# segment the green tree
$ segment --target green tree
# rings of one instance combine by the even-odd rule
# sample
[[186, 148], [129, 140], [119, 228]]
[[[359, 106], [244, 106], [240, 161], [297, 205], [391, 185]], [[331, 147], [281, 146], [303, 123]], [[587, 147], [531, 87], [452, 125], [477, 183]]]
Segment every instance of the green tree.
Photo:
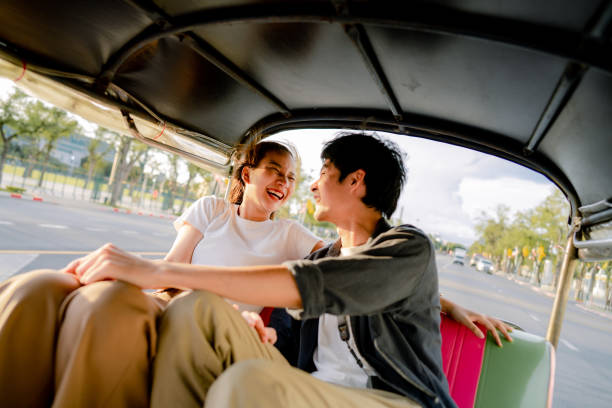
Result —
[[471, 245], [469, 251], [472, 253], [487, 253], [494, 257], [501, 257], [504, 249], [504, 238], [508, 232], [509, 226], [509, 217], [510, 207], [503, 205], [499, 205], [496, 210], [496, 217], [490, 218], [483, 212], [475, 227], [477, 233], [479, 238], [476, 242]]
[[110, 188], [111, 194], [109, 205], [114, 206], [118, 204], [123, 192], [123, 183], [127, 178], [132, 168], [145, 153], [150, 148], [139, 141], [132, 145], [133, 138], [125, 135], [119, 135], [118, 133], [106, 130], [106, 134], [115, 140], [116, 151], [111, 174]]
[[2, 174], [7, 155], [11, 147], [12, 141], [21, 135], [23, 129], [21, 125], [24, 120], [24, 107], [27, 102], [27, 95], [20, 90], [16, 89], [5, 98], [0, 98], [0, 142], [1, 146], [0, 155], [0, 186], [2, 182]]
[[[552, 248], [562, 245], [568, 230], [567, 224], [568, 204], [560, 191], [556, 191], [535, 208], [522, 212], [518, 212], [511, 222], [509, 215], [509, 208], [505, 206], [499, 206], [495, 217], [488, 217], [484, 214], [475, 226], [479, 238], [470, 247], [470, 253], [487, 253], [495, 260], [500, 261], [505, 258], [505, 254], [508, 249], [519, 249], [517, 256], [512, 262], [514, 267], [517, 268], [531, 260], [539, 282], [541, 277], [542, 262], [544, 258], [538, 255], [538, 248], [543, 247], [544, 255], [557, 264], [560, 256], [553, 254]], [[527, 258], [522, 253], [522, 247], [529, 249]]]
[[164, 201], [162, 205], [162, 209], [173, 209], [174, 199], [178, 185], [179, 168], [181, 163], [181, 160], [179, 156], [175, 154], [167, 154], [168, 160], [170, 166], [167, 179], [166, 177], [164, 192], [165, 192]]
[[179, 211], [182, 215], [188, 196], [189, 192], [191, 188], [192, 181], [199, 175], [203, 175], [205, 171], [196, 165], [190, 162], [187, 162], [188, 178], [184, 186], [184, 188], [181, 205]]
[[101, 171], [104, 165], [103, 159], [112, 149], [112, 145], [108, 142], [106, 149], [101, 147], [108, 141], [104, 139], [108, 130], [98, 127], [95, 132], [96, 138], [90, 140], [87, 148], [88, 154], [86, 159], [87, 173], [87, 179], [85, 187], [89, 186], [95, 172]]
[[42, 184], [48, 161], [49, 162], [51, 153], [59, 139], [67, 137], [71, 134], [76, 132], [80, 129], [77, 121], [69, 117], [66, 111], [60, 109], [55, 107], [50, 107], [39, 101], [25, 105], [25, 121], [23, 125], [26, 133], [33, 138], [35, 144], [39, 146], [39, 154], [38, 159], [44, 163], [40, 173], [38, 184], [39, 188]]

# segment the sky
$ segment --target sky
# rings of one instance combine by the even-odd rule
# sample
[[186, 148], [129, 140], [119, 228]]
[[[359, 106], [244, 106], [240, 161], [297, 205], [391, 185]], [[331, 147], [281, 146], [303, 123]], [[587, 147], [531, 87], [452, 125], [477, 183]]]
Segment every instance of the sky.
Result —
[[[439, 234], [442, 239], [469, 245], [476, 239], [474, 226], [483, 212], [489, 216], [493, 216], [498, 205], [507, 205], [513, 213], [535, 207], [557, 188], [542, 175], [509, 161], [467, 149], [415, 137], [379, 133], [382, 137], [387, 137], [396, 142], [407, 156], [408, 179], [393, 218], [401, 216], [402, 222], [416, 225], [428, 233]], [[337, 131], [327, 130], [300, 130], [280, 133], [272, 137], [290, 141], [295, 145], [301, 156], [304, 170], [315, 176], [319, 173], [321, 162], [319, 155], [323, 142], [334, 137]]]
[[[408, 180], [393, 218], [401, 218], [402, 222], [413, 224], [430, 234], [439, 235], [442, 239], [469, 245], [476, 239], [474, 227], [483, 212], [490, 216], [494, 215], [496, 207], [501, 204], [507, 205], [513, 213], [535, 207], [556, 188], [547, 178], [524, 167], [496, 157], [459, 147], [419, 138], [380, 133], [396, 142], [407, 155]], [[335, 136], [337, 130], [317, 130], [284, 131], [272, 137], [287, 140], [295, 145], [301, 156], [303, 169], [314, 177], [318, 174], [321, 165], [320, 154], [322, 144]], [[4, 97], [13, 87], [12, 81], [0, 79], [0, 97]], [[76, 116], [88, 136], [92, 136], [96, 125]]]

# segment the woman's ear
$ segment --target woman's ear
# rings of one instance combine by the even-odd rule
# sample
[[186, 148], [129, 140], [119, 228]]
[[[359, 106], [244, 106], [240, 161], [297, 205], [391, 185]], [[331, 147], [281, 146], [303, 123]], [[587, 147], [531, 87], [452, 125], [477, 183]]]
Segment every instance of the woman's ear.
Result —
[[248, 166], [244, 166], [241, 171], [241, 177], [242, 181], [246, 184], [249, 183], [250, 179], [250, 167]]

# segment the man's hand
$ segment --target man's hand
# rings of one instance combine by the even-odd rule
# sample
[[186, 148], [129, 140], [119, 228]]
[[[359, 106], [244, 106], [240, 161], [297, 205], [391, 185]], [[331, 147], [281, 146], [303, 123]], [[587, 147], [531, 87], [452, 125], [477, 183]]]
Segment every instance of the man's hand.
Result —
[[79, 280], [84, 285], [99, 281], [108, 280], [120, 280], [144, 288], [156, 288], [156, 276], [160, 274], [159, 262], [150, 261], [128, 253], [118, 248], [111, 244], [105, 244], [104, 246], [89, 254], [70, 263], [62, 271], [66, 273], [74, 274]]
[[503, 347], [502, 343], [497, 330], [501, 331], [505, 338], [512, 343], [513, 340], [508, 332], [512, 332], [512, 327], [495, 318], [471, 311], [441, 297], [442, 311], [448, 314], [451, 318], [467, 327], [479, 338], [484, 338], [484, 335], [475, 323], [479, 323], [486, 327], [492, 334], [498, 347]]
[[245, 320], [246, 320], [247, 324], [255, 329], [262, 343], [266, 343], [275, 344], [277, 340], [277, 334], [274, 328], [269, 327], [265, 327], [262, 319], [260, 315], [254, 312], [244, 311], [240, 313]]

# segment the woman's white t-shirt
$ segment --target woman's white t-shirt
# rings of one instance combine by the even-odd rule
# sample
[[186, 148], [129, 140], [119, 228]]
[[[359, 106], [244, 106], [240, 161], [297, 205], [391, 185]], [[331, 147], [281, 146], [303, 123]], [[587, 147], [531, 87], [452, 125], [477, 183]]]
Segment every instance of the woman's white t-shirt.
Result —
[[[238, 216], [238, 205], [231, 204], [222, 199], [210, 196], [201, 198], [192, 204], [174, 223], [177, 232], [186, 222], [203, 233], [203, 238], [196, 246], [193, 253], [191, 263], [196, 264], [219, 266], [276, 265], [289, 260], [301, 259], [308, 255], [314, 246], [320, 239], [300, 224], [292, 220], [277, 220], [255, 221], [247, 220]], [[259, 313], [263, 308], [231, 301], [229, 302], [238, 304], [241, 310], [249, 310]]]

